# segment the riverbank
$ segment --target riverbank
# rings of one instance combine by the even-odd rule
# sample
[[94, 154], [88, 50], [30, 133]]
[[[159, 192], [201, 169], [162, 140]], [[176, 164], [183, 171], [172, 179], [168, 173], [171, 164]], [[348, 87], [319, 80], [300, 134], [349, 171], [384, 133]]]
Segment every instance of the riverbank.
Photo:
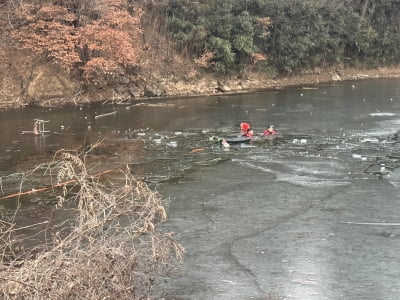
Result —
[[[185, 72], [184, 76], [154, 76], [148, 73], [148, 77], [142, 80], [142, 86], [135, 86], [135, 90], [127, 88], [123, 89], [120, 86], [110, 92], [93, 89], [84, 96], [88, 102], [96, 102], [100, 101], [106, 103], [131, 103], [137, 101], [145, 101], [149, 99], [160, 98], [192, 97], [199, 96], [210, 96], [226, 94], [230, 94], [249, 93], [262, 90], [273, 89], [281, 89], [294, 86], [303, 87], [316, 87], [320, 84], [337, 82], [379, 78], [400, 78], [400, 66], [393, 67], [385, 67], [367, 70], [351, 68], [338, 70], [339, 69], [319, 69], [312, 72], [306, 72], [297, 75], [273, 78], [265, 73], [257, 73], [253, 72], [244, 74], [228, 76], [219, 76], [213, 73], [202, 74], [194, 72], [192, 77], [186, 76], [192, 72]], [[126, 91], [130, 90], [131, 94]]]
[[280, 89], [291, 86], [316, 86], [325, 83], [376, 78], [400, 78], [400, 66], [376, 68], [368, 70], [356, 69], [319, 69], [297, 75], [282, 77], [272, 77], [264, 73], [258, 73], [254, 72], [229, 76], [219, 76], [213, 73], [206, 73], [190, 68], [186, 69], [184, 73], [168, 72], [161, 73], [155, 69], [147, 70], [140, 75], [133, 78], [125, 78], [126, 83], [110, 84], [101, 83], [101, 87], [95, 83], [90, 86], [83, 86], [69, 75], [65, 73], [58, 67], [47, 63], [31, 65], [24, 59], [25, 67], [15, 72], [2, 73], [2, 86], [0, 90], [0, 111], [19, 109], [30, 106], [45, 107], [61, 107], [67, 105], [85, 105], [97, 102], [123, 104], [157, 98], [208, 96], [226, 94], [249, 93], [260, 90], [271, 89]]
[[400, 66], [387, 68], [389, 67], [366, 70], [355, 69], [331, 70], [319, 70], [298, 75], [283, 77], [271, 78], [262, 73], [253, 73], [243, 76], [219, 77], [209, 76], [205, 76], [198, 80], [180, 81], [173, 83], [166, 83], [167, 92], [167, 96], [173, 97], [201, 95], [208, 95], [230, 93], [249, 93], [257, 90], [270, 89], [279, 89], [291, 86], [316, 86], [323, 83], [327, 83], [345, 81], [378, 78], [400, 78]]

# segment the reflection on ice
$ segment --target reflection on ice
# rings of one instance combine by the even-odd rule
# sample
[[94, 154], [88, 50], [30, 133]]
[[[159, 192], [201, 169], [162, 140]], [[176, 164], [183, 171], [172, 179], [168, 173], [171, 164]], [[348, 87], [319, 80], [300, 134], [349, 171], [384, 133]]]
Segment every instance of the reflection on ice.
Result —
[[330, 187], [347, 185], [350, 184], [350, 181], [343, 179], [332, 180], [326, 179], [320, 179], [315, 177], [294, 175], [290, 174], [280, 174], [277, 178], [277, 180], [282, 181], [288, 182], [292, 184], [297, 185], [311, 187], [322, 187], [320, 186], [326, 187], [330, 186]]
[[341, 168], [336, 164], [320, 162], [293, 162], [288, 165], [288, 161], [271, 161], [268, 163], [264, 158], [263, 162], [259, 157], [251, 161], [240, 159], [232, 160], [243, 166], [265, 172], [272, 173], [275, 177], [277, 181], [287, 182], [292, 184], [311, 187], [330, 186], [340, 186], [349, 184], [348, 179], [343, 178], [348, 175], [337, 171]]

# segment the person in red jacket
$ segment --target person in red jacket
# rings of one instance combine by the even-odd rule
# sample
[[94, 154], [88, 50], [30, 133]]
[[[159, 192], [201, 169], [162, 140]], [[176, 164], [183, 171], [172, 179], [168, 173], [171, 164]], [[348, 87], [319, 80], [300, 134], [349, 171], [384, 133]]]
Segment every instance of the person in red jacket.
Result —
[[275, 130], [273, 125], [269, 125], [269, 126], [263, 133], [264, 136], [268, 136], [275, 135], [278, 133]]
[[249, 123], [243, 122], [241, 123], [240, 124], [240, 136], [247, 136], [248, 132], [251, 131], [251, 127]]
[[251, 128], [250, 124], [245, 122], [241, 122], [243, 123], [240, 123], [240, 127], [241, 131], [240, 134], [241, 136], [250, 137], [250, 138], [253, 137], [254, 133], [252, 129]]
[[248, 137], [252, 138], [254, 133], [252, 129], [250, 128], [249, 128], [246, 133], [245, 132], [242, 136]]

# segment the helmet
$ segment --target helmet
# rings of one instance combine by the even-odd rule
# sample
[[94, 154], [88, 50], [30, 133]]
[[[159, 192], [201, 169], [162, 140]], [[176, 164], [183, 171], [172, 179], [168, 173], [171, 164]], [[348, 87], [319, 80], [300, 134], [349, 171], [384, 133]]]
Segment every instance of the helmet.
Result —
[[251, 128], [249, 124], [245, 122], [241, 122], [243, 123], [240, 123], [240, 129], [245, 132], [246, 132]]

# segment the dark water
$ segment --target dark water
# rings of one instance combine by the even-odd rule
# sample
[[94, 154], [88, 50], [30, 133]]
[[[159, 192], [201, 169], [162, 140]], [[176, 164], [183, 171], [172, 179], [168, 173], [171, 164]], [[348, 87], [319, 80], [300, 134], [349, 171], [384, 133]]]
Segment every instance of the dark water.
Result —
[[[400, 216], [398, 188], [400, 183], [400, 149], [396, 139], [392, 136], [400, 127], [400, 80], [388, 80], [369, 80], [320, 86], [316, 89], [292, 88], [245, 95], [166, 100], [131, 106], [102, 106], [55, 109], [28, 109], [23, 111], [0, 113], [0, 132], [2, 136], [0, 161], [3, 189], [7, 190], [6, 185], [17, 163], [31, 155], [73, 145], [81, 145], [85, 139], [93, 140], [100, 137], [112, 142], [137, 143], [142, 146], [128, 155], [110, 157], [107, 163], [129, 163], [133, 172], [144, 178], [165, 197], [170, 200], [169, 221], [162, 226], [177, 233], [176, 237], [186, 249], [184, 262], [177, 272], [161, 282], [153, 296], [171, 299], [397, 299], [400, 291], [400, 268], [398, 251], [400, 244]], [[252, 144], [232, 146], [227, 150], [207, 139], [212, 135], [233, 136], [237, 134], [239, 121], [250, 121], [256, 133], [260, 133], [270, 124], [274, 124], [281, 136], [273, 140], [255, 140]], [[51, 121], [46, 125], [51, 134], [40, 137], [19, 133], [30, 130], [35, 118]], [[111, 112], [115, 114], [95, 118]]]

